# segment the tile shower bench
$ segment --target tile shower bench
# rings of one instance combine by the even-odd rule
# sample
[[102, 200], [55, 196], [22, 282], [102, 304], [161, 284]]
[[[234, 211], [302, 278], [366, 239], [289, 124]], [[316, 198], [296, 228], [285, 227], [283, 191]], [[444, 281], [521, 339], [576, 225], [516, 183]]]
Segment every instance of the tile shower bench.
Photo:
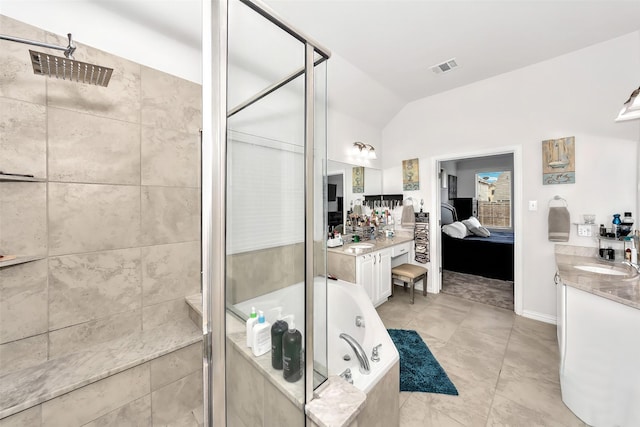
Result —
[[[145, 330], [121, 338], [85, 348], [79, 351], [46, 361], [40, 364], [0, 376], [0, 422], [5, 418], [53, 399], [109, 377], [151, 361], [202, 341], [202, 333], [188, 318], [174, 323], [167, 323], [153, 329]], [[42, 420], [46, 416], [43, 408]], [[86, 404], [77, 403], [81, 407]]]

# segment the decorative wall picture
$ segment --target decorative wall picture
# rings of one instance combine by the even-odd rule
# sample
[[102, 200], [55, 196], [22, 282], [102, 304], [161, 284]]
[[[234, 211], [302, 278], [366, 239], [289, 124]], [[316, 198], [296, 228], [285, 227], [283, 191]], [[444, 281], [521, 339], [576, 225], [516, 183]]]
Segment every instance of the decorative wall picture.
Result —
[[403, 178], [403, 191], [410, 191], [419, 190], [419, 162], [417, 158], [415, 159], [403, 160], [402, 164]]
[[352, 174], [352, 193], [364, 193], [364, 166], [358, 167], [353, 167]]
[[451, 200], [457, 198], [457, 176], [452, 175], [448, 175], [448, 199]]
[[575, 146], [574, 137], [568, 137], [552, 140], [546, 140], [542, 142], [543, 178], [543, 185], [556, 184], [570, 184], [575, 183]]

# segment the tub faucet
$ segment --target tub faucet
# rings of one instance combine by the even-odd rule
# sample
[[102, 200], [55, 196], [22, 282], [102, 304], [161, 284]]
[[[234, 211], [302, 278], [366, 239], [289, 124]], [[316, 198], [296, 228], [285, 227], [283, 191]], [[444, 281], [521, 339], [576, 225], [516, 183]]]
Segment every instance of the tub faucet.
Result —
[[359, 369], [362, 374], [367, 375], [370, 373], [370, 367], [367, 355], [362, 347], [354, 338], [349, 335], [345, 333], [341, 333], [339, 337], [347, 342], [354, 352], [359, 361], [360, 365]]

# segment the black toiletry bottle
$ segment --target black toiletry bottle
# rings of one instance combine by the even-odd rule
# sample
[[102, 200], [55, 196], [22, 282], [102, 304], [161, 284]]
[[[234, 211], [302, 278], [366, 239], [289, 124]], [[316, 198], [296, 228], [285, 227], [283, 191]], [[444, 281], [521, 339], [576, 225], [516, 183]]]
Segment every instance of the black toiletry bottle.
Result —
[[283, 363], [283, 376], [286, 381], [290, 382], [294, 382], [298, 380], [302, 377], [302, 365], [301, 361], [302, 349], [302, 337], [300, 332], [295, 329], [294, 321], [292, 319], [288, 330], [283, 334], [282, 339]]
[[289, 329], [287, 322], [282, 319], [280, 319], [273, 323], [271, 330], [271, 337], [272, 349], [271, 353], [272, 367], [279, 370], [283, 369], [283, 355], [282, 338], [284, 333]]

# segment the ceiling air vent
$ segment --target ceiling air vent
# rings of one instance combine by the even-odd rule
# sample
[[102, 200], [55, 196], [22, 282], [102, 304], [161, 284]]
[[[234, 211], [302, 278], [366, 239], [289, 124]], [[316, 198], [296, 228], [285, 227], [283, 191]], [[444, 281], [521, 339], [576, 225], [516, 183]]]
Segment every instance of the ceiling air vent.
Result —
[[458, 67], [458, 65], [455, 59], [456, 58], [453, 58], [449, 60], [431, 67], [429, 68], [436, 74], [438, 74], [448, 72]]

